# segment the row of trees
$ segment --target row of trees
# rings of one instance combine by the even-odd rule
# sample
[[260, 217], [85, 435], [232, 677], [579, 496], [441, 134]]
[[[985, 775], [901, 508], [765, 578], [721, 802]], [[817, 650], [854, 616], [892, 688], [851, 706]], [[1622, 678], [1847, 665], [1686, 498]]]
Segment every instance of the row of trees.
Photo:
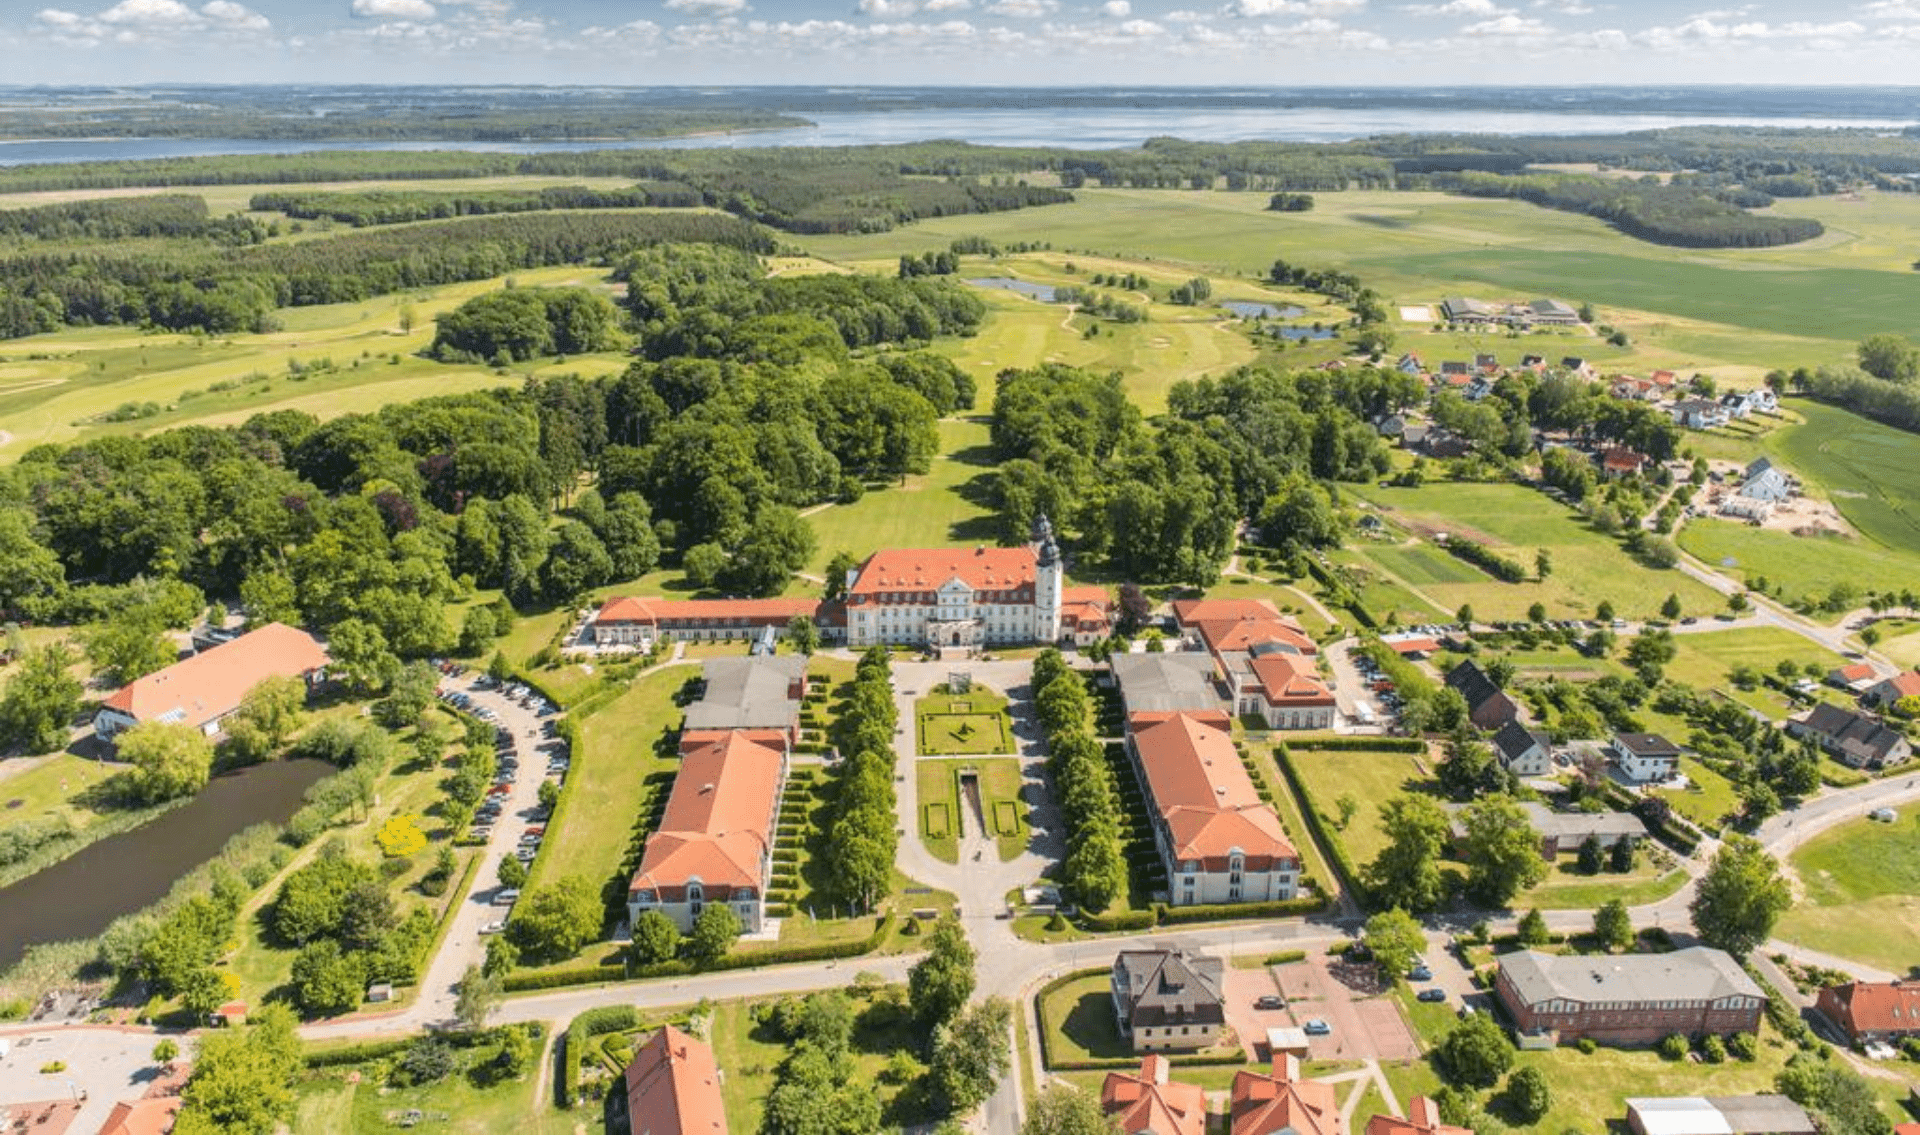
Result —
[[858, 663], [852, 688], [833, 727], [833, 740], [841, 756], [827, 826], [819, 853], [821, 878], [830, 897], [860, 910], [870, 910], [889, 893], [898, 839], [894, 779], [895, 759], [893, 736], [899, 717], [892, 690], [889, 653], [883, 645], [870, 648]]
[[1436, 179], [1437, 184], [1471, 196], [1519, 198], [1549, 208], [1588, 215], [1606, 221], [1627, 234], [1653, 243], [1696, 248], [1753, 248], [1795, 243], [1822, 235], [1825, 227], [1817, 220], [1771, 214], [1755, 215], [1711, 192], [1686, 185], [1663, 185], [1657, 179], [1633, 180], [1573, 174], [1528, 173], [1516, 175], [1464, 172]]
[[1031, 686], [1037, 717], [1047, 738], [1049, 772], [1055, 786], [1067, 835], [1067, 855], [1060, 869], [1061, 884], [1080, 906], [1099, 913], [1124, 895], [1128, 882], [1128, 867], [1121, 833], [1124, 819], [1113, 775], [1092, 732], [1092, 706], [1082, 674], [1068, 667], [1059, 650], [1050, 647], [1035, 658]]
[[689, 186], [657, 182], [625, 188], [603, 189], [577, 185], [526, 189], [461, 190], [455, 191], [407, 190], [321, 191], [283, 190], [254, 194], [247, 207], [253, 212], [277, 212], [303, 220], [325, 219], [360, 227], [493, 214], [575, 209], [654, 208], [683, 208], [701, 205], [701, 195]]

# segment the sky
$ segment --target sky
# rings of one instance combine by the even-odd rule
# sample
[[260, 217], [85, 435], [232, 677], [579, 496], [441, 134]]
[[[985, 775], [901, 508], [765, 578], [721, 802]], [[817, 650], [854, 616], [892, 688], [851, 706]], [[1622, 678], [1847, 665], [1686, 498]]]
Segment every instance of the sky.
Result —
[[654, 84], [712, 83], [1038, 85], [1760, 84], [1910, 84], [1920, 75], [1920, 0], [1799, 0], [1708, 9], [1695, 0], [713, 0], [74, 0], [0, 2], [0, 83], [91, 84], [186, 82]]

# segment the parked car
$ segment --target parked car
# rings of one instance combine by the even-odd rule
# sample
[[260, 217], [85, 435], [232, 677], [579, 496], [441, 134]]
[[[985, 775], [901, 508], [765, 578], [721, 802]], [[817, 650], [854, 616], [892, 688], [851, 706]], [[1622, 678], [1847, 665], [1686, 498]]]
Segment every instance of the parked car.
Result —
[[1897, 812], [1891, 808], [1882, 807], [1869, 812], [1869, 818], [1877, 822], [1892, 823], [1897, 820]]
[[1277, 995], [1269, 994], [1258, 997], [1255, 1003], [1255, 1008], [1261, 1010], [1275, 1010], [1283, 1008], [1285, 1004], [1284, 999]]
[[1314, 1018], [1304, 1022], [1303, 1031], [1309, 1036], [1326, 1036], [1331, 1034], [1332, 1030], [1331, 1026], [1322, 1019]]
[[520, 890], [508, 888], [498, 891], [492, 900], [492, 905], [499, 906], [512, 906], [518, 899], [520, 895]]
[[1425, 962], [1415, 964], [1407, 976], [1412, 980], [1419, 981], [1427, 981], [1432, 979], [1432, 972]]
[[1419, 991], [1415, 996], [1418, 1001], [1431, 1003], [1444, 1002], [1447, 998], [1446, 990], [1436, 987], [1429, 987]]
[[495, 920], [485, 923], [480, 929], [480, 934], [485, 935], [497, 934], [503, 932], [507, 926], [505, 920]]

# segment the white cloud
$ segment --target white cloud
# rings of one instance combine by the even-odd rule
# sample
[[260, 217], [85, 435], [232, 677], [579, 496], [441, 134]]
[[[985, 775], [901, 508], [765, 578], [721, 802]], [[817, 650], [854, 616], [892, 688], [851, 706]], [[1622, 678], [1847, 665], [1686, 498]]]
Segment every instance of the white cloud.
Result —
[[1463, 34], [1477, 36], [1542, 37], [1551, 34], [1551, 29], [1538, 19], [1507, 13], [1492, 19], [1468, 25], [1461, 29]]
[[1011, 18], [1028, 19], [1036, 19], [1052, 14], [1058, 7], [1058, 0], [995, 0], [985, 6], [985, 10], [992, 14]]
[[432, 19], [437, 13], [435, 6], [427, 0], [352, 0], [351, 11], [354, 16], [365, 18], [419, 20]]
[[918, 10], [920, 5], [914, 0], [858, 0], [857, 9], [861, 14], [884, 19], [896, 19], [912, 15]]
[[1452, 16], [1491, 17], [1509, 12], [1491, 0], [1448, 0], [1448, 2], [1437, 4], [1414, 4], [1404, 5], [1402, 10], [1420, 15], [1433, 16]]
[[104, 24], [149, 27], [183, 27], [196, 23], [198, 18], [192, 9], [177, 0], [123, 0], [96, 16]]
[[1101, 6], [1101, 12], [1108, 17], [1117, 18], [1124, 18], [1131, 15], [1132, 7], [1128, 0], [1109, 0]]
[[1354, 11], [1366, 6], [1367, 0], [1231, 0], [1222, 11], [1229, 16], [1245, 18], [1262, 18], [1280, 15], [1315, 15]]
[[1533, 0], [1532, 7], [1537, 8], [1544, 8], [1563, 15], [1579, 16], [1593, 13], [1597, 9], [1581, 0]]
[[1131, 19], [1120, 24], [1118, 30], [1125, 35], [1138, 38], [1162, 35], [1165, 29], [1153, 21], [1141, 19]]
[[737, 15], [750, 9], [747, 0], [665, 0], [664, 7], [669, 10], [699, 16], [724, 16]]
[[235, 0], [210, 0], [197, 9], [177, 0], [123, 0], [91, 16], [63, 9], [45, 8], [35, 15], [38, 28], [59, 42], [90, 46], [109, 39], [122, 44], [136, 44], [146, 40], [171, 38], [184, 33], [201, 32], [226, 38], [256, 36], [271, 29], [270, 20]]
[[1795, 21], [1779, 24], [1748, 20], [1739, 23], [1732, 20], [1748, 11], [1742, 10], [1703, 13], [1672, 27], [1652, 27], [1643, 32], [1636, 38], [1656, 48], [1672, 48], [1692, 44], [1758, 43], [1772, 41], [1802, 41], [1809, 46], [1824, 47], [1855, 39], [1868, 31], [1865, 26], [1853, 21], [1841, 21], [1823, 24]]
[[1866, 17], [1874, 19], [1920, 19], [1920, 0], [1875, 0], [1863, 5], [1860, 10]]

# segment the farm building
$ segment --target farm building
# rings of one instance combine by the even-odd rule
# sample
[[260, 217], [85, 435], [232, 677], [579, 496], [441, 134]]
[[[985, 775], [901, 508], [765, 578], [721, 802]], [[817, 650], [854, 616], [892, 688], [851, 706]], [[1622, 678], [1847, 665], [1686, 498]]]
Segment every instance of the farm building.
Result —
[[106, 741], [137, 724], [153, 721], [186, 724], [209, 736], [219, 735], [248, 692], [268, 677], [298, 677], [311, 688], [324, 680], [330, 656], [318, 640], [304, 631], [275, 622], [133, 681], [107, 698], [93, 719], [97, 735]]

